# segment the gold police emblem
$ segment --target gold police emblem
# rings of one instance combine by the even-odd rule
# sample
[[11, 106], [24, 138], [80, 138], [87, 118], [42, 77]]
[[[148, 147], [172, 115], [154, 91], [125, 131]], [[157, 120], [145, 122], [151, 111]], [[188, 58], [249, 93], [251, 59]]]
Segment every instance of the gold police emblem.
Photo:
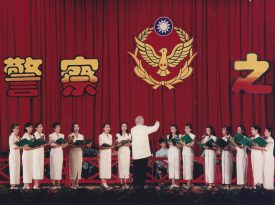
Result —
[[134, 69], [135, 74], [149, 84], [151, 84], [155, 90], [161, 86], [165, 86], [170, 89], [173, 89], [175, 84], [179, 83], [191, 75], [192, 71], [191, 63], [197, 53], [193, 54], [192, 49], [193, 38], [190, 38], [188, 34], [182, 29], [177, 27], [173, 27], [172, 21], [166, 17], [162, 17], [156, 20], [154, 27], [149, 27], [144, 30], [135, 38], [136, 47], [134, 53], [130, 52], [129, 53], [134, 60], [136, 65]]

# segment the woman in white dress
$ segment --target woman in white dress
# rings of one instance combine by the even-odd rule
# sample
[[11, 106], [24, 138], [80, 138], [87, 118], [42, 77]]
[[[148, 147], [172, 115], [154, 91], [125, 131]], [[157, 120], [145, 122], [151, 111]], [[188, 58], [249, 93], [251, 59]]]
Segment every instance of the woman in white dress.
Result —
[[274, 148], [274, 140], [272, 137], [272, 128], [268, 127], [265, 129], [264, 136], [265, 134], [265, 139], [267, 143], [266, 147], [265, 147], [263, 152], [264, 158], [264, 176], [263, 185], [265, 189], [273, 190], [274, 188], [274, 158], [273, 154]]
[[[38, 148], [33, 150], [33, 178], [35, 183], [34, 185], [34, 189], [39, 189], [39, 181], [44, 179], [44, 146], [42, 146]], [[43, 127], [41, 123], [36, 123], [34, 127], [35, 129], [34, 138], [37, 140], [43, 138], [41, 139], [45, 139], [45, 135], [42, 133], [43, 129]]]
[[53, 189], [57, 189], [61, 188], [60, 185], [60, 181], [62, 178], [63, 158], [63, 148], [65, 148], [68, 144], [69, 143], [62, 144], [60, 145], [56, 143], [56, 139], [57, 140], [61, 138], [65, 139], [64, 138], [64, 134], [61, 134], [60, 131], [61, 130], [60, 123], [56, 123], [53, 123], [52, 127], [53, 129], [53, 133], [49, 135], [49, 142], [51, 147], [50, 156], [50, 177], [52, 181], [53, 187]]
[[[129, 148], [131, 145], [131, 135], [128, 131], [128, 127], [127, 123], [123, 122], [120, 126], [120, 130], [119, 133], [116, 134], [117, 140], [117, 146], [119, 147], [118, 152], [118, 166], [119, 176], [121, 180], [121, 186], [126, 189], [128, 188], [127, 181], [129, 179], [130, 161], [130, 148]], [[121, 143], [123, 141], [126, 143]], [[130, 141], [127, 143], [125, 142]]]
[[232, 147], [230, 143], [232, 141], [231, 132], [232, 132], [231, 127], [227, 126], [224, 126], [222, 129], [222, 139], [228, 143], [229, 143], [227, 146], [222, 149], [221, 161], [222, 163], [222, 184], [224, 184], [226, 189], [230, 189], [232, 179], [233, 165], [233, 156]]
[[170, 132], [167, 136], [169, 146], [168, 155], [168, 167], [169, 179], [173, 180], [172, 181], [172, 185], [171, 183], [170, 189], [177, 188], [179, 187], [178, 182], [178, 181], [180, 178], [180, 163], [181, 165], [180, 158], [180, 147], [176, 144], [171, 141], [175, 138], [180, 138], [178, 127], [176, 124], [172, 124], [171, 126], [170, 124]]
[[[262, 148], [255, 144], [251, 146], [251, 160], [253, 176], [254, 184], [253, 188], [262, 187], [263, 185], [263, 177], [264, 161], [263, 152]], [[253, 125], [251, 128], [252, 139], [255, 139], [261, 137], [260, 135], [261, 129], [258, 125]]]
[[[33, 177], [33, 148], [28, 147], [30, 146], [25, 146], [23, 149], [22, 159], [23, 171], [23, 182], [24, 184], [23, 189], [30, 189], [30, 184], [32, 183]], [[25, 132], [22, 138], [22, 140], [25, 139], [30, 140], [34, 140], [34, 136], [31, 134], [33, 130], [33, 127], [31, 123], [26, 123], [24, 127], [24, 132]]]
[[112, 147], [113, 149], [112, 140], [112, 136], [113, 135], [109, 134], [111, 129], [110, 126], [110, 124], [106, 123], [103, 126], [103, 133], [99, 135], [99, 176], [101, 180], [101, 182], [102, 188], [107, 189], [111, 189], [111, 188], [107, 183], [107, 179], [111, 179], [111, 171], [112, 151]]
[[[237, 185], [241, 186], [240, 187], [240, 188], [244, 188], [246, 187], [247, 179], [247, 169], [248, 165], [247, 148], [246, 146], [235, 143], [235, 147], [237, 152], [236, 155], [236, 163], [237, 181]], [[241, 125], [237, 127], [237, 133], [241, 134], [244, 136], [246, 136], [245, 126]]]
[[9, 150], [10, 148], [9, 157], [9, 167], [10, 185], [11, 185], [10, 189], [18, 189], [17, 185], [20, 185], [20, 148], [15, 144], [20, 140], [19, 133], [19, 125], [17, 124], [12, 124], [11, 127], [11, 134], [9, 137]]
[[70, 161], [69, 166], [70, 169], [69, 169], [71, 184], [71, 188], [75, 189], [79, 188], [79, 184], [78, 183], [81, 178], [82, 170], [83, 155], [82, 146], [72, 145], [78, 140], [84, 140], [84, 136], [83, 135], [79, 133], [80, 128], [78, 123], [73, 123], [72, 128], [72, 132], [69, 136], [68, 138], [69, 138], [70, 149], [69, 156]]
[[[205, 180], [207, 185], [208, 183], [208, 189], [209, 189], [213, 188], [215, 181], [215, 177], [216, 159], [216, 153], [217, 149], [214, 147], [209, 147], [205, 145], [204, 147], [205, 149], [205, 168], [204, 166], [205, 172]], [[206, 132], [202, 137], [202, 143], [206, 143], [207, 142], [211, 139], [215, 142], [217, 139], [216, 135], [215, 137], [214, 128], [211, 126], [207, 126], [206, 131]]]
[[192, 132], [192, 126], [190, 123], [186, 123], [188, 124], [185, 124], [185, 134], [183, 137], [186, 135], [189, 135], [193, 140], [193, 141], [187, 144], [184, 142], [182, 142], [183, 149], [182, 150], [183, 168], [183, 180], [187, 180], [187, 186], [191, 186], [192, 184], [193, 174], [194, 160], [194, 156], [193, 147], [195, 143], [195, 139], [196, 137]]

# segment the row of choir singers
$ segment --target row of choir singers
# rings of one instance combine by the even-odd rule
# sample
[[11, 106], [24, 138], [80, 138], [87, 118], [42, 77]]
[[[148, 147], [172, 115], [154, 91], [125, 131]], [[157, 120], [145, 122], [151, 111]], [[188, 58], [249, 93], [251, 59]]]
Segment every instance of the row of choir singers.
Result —
[[[22, 157], [23, 173], [23, 182], [24, 184], [23, 189], [29, 189], [34, 179], [34, 189], [39, 189], [39, 181], [44, 178], [44, 146], [32, 148], [28, 146], [18, 147], [16, 143], [24, 139], [28, 140], [41, 138], [45, 139], [45, 135], [42, 133], [43, 127], [41, 123], [34, 124], [35, 133], [33, 134], [33, 127], [31, 123], [26, 123], [24, 127], [24, 134], [22, 138], [19, 137], [19, 124], [12, 124], [11, 129], [11, 134], [9, 138], [9, 146], [10, 150], [9, 157], [9, 169], [11, 189], [18, 189], [17, 185], [20, 185], [20, 149], [23, 149]], [[72, 126], [72, 132], [68, 137], [68, 143], [60, 145], [55, 142], [60, 138], [64, 138], [64, 134], [60, 133], [61, 128], [60, 123], [52, 123], [53, 132], [49, 136], [49, 145], [51, 146], [50, 155], [50, 178], [53, 184], [53, 189], [60, 189], [60, 180], [62, 179], [63, 157], [63, 148], [70, 146], [69, 159], [69, 174], [71, 182], [71, 187], [75, 189], [79, 187], [78, 182], [81, 178], [83, 155], [81, 147], [73, 145], [74, 142], [78, 140], [84, 140], [84, 136], [79, 133], [79, 124], [75, 122]], [[111, 178], [111, 151], [114, 147], [110, 133], [110, 124], [104, 124], [103, 128], [103, 132], [99, 137], [99, 173], [102, 183], [103, 188], [110, 189], [105, 180]], [[124, 144], [119, 144], [123, 140], [131, 140], [131, 134], [128, 132], [126, 123], [122, 123], [120, 132], [117, 134], [116, 147], [118, 147], [118, 158], [119, 174], [123, 188], [128, 188], [126, 182], [129, 178], [130, 160], [130, 143]]]
[[[254, 186], [263, 186], [267, 189], [273, 189], [274, 163], [273, 151], [274, 147], [274, 141], [271, 135], [271, 128], [265, 128], [264, 137], [268, 145], [263, 148], [256, 146], [249, 147], [237, 145], [234, 147], [237, 151], [236, 159], [237, 177], [237, 184], [242, 187], [246, 187], [247, 167], [247, 150], [251, 149], [251, 157]], [[169, 177], [172, 181], [171, 188], [178, 187], [178, 180], [180, 177], [180, 146], [182, 149], [183, 179], [187, 181], [188, 186], [192, 184], [193, 175], [194, 155], [193, 148], [196, 136], [192, 132], [192, 125], [188, 123], [185, 126], [185, 134], [187, 134], [194, 140], [188, 144], [175, 145], [169, 141], [168, 158], [168, 167]], [[222, 182], [228, 189], [231, 183], [233, 167], [233, 147], [229, 146], [221, 150], [207, 148], [204, 150], [205, 164], [205, 180], [211, 189], [214, 185], [215, 177], [216, 156], [217, 152], [221, 152], [222, 160]], [[22, 156], [24, 189], [29, 189], [33, 179], [34, 181], [34, 188], [39, 190], [39, 180], [44, 179], [44, 147], [34, 148], [24, 147]], [[103, 188], [110, 189], [106, 180], [111, 178], [111, 162], [112, 150], [114, 146], [110, 132], [110, 124], [107, 123], [103, 125], [103, 133], [99, 135], [99, 175], [101, 179]], [[56, 144], [55, 141], [60, 138], [64, 138], [64, 135], [60, 133], [60, 123], [54, 123], [52, 127], [54, 132], [49, 136], [51, 149], [50, 154], [50, 177], [52, 180], [54, 189], [61, 188], [59, 183], [62, 178], [63, 156], [63, 148], [69, 144], [61, 145]], [[117, 137], [116, 144], [119, 148], [118, 153], [119, 176], [123, 187], [128, 188], [126, 182], [129, 177], [130, 161], [130, 143], [124, 144], [118, 143], [124, 140], [131, 140], [131, 134], [128, 132], [127, 123], [122, 123], [120, 131], [116, 136]], [[10, 151], [9, 160], [11, 189], [16, 189], [18, 184], [20, 184], [20, 149], [16, 144], [21, 138], [18, 136], [19, 130], [19, 124], [13, 124], [11, 128], [11, 134], [9, 140]], [[78, 181], [81, 177], [82, 161], [82, 148], [70, 145], [70, 178], [72, 182], [72, 188], [78, 188]], [[25, 133], [21, 139], [46, 138], [42, 132], [43, 128], [41, 123], [37, 123], [34, 127], [36, 132], [32, 135], [33, 129], [32, 124], [27, 123], [24, 128]], [[79, 133], [79, 124], [74, 123], [72, 127], [72, 132], [69, 136], [69, 141], [84, 140], [84, 136]], [[206, 142], [210, 139], [217, 140], [212, 126], [208, 126], [205, 133], [202, 137], [202, 142]], [[170, 139], [180, 136], [178, 128], [176, 124], [170, 125], [170, 132], [167, 138]], [[232, 140], [230, 127], [226, 126], [222, 128], [222, 134], [225, 141]], [[253, 125], [251, 129], [252, 138], [262, 137], [260, 135], [261, 130], [259, 126]], [[245, 135], [245, 128], [239, 125], [237, 132]]]
[[[228, 142], [231, 141], [231, 143], [223, 149], [205, 147], [203, 154], [205, 161], [204, 172], [205, 170], [205, 181], [209, 189], [214, 188], [216, 164], [216, 155], [221, 153], [222, 173], [222, 183], [226, 189], [230, 188], [232, 179], [233, 165], [233, 150], [236, 149], [237, 155], [236, 153], [237, 184], [242, 188], [246, 187], [247, 177], [247, 170], [248, 162], [247, 151], [251, 150], [251, 160], [253, 177], [254, 183], [253, 188], [262, 187], [262, 186], [266, 189], [273, 189], [274, 183], [274, 158], [273, 154], [274, 146], [274, 141], [272, 137], [272, 128], [267, 128], [265, 129], [263, 138], [268, 142], [264, 148], [256, 145], [249, 147], [234, 143], [233, 137], [231, 136], [232, 132], [231, 128], [225, 125], [222, 129], [222, 139]], [[172, 188], [178, 187], [178, 181], [180, 178], [180, 155], [182, 154], [183, 172], [183, 179], [187, 181], [187, 185], [190, 186], [193, 178], [194, 156], [193, 148], [196, 136], [192, 132], [192, 125], [188, 123], [185, 126], [185, 134], [187, 134], [194, 140], [190, 143], [186, 144], [182, 141], [180, 145], [175, 145], [169, 140], [168, 159], [168, 169], [169, 177], [172, 181], [171, 189]], [[211, 139], [215, 141], [217, 140], [212, 126], [207, 126], [205, 133], [202, 137], [201, 143], [204, 143]], [[180, 136], [177, 125], [173, 123], [170, 127], [170, 133], [167, 137], [168, 139], [179, 138]], [[251, 128], [252, 139], [260, 137], [261, 128], [254, 124]], [[244, 126], [239, 126], [237, 129], [237, 133], [241, 133], [242, 135], [246, 135]], [[182, 153], [180, 151], [182, 147]], [[164, 144], [163, 140], [161, 143]]]

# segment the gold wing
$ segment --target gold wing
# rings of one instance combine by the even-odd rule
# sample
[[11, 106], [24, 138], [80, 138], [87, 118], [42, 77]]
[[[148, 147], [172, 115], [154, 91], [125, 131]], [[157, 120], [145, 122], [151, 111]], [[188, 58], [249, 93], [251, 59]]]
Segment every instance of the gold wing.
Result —
[[160, 56], [157, 55], [153, 47], [149, 44], [143, 43], [143, 42], [139, 40], [135, 37], [136, 44], [139, 52], [144, 60], [150, 65], [153, 67], [157, 67], [160, 59]]
[[173, 49], [173, 50], [169, 56], [167, 56], [168, 62], [169, 67], [176, 67], [189, 53], [192, 47], [193, 38], [190, 39], [190, 40], [184, 43], [180, 43], [176, 45]]

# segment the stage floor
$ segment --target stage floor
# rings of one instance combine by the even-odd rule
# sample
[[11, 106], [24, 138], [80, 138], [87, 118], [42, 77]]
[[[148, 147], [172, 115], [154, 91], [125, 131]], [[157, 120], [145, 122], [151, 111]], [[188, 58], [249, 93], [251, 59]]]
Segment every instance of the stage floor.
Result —
[[78, 205], [82, 204], [119, 205], [127, 204], [132, 205], [141, 205], [145, 204], [156, 205], [166, 204], [169, 205], [178, 204], [182, 205], [188, 204], [193, 205], [224, 204], [222, 205], [249, 204], [260, 204], [264, 205], [275, 204], [275, 191], [244, 189], [240, 189], [233, 186], [231, 190], [227, 190], [219, 188], [211, 190], [207, 190], [206, 187], [194, 186], [192, 190], [183, 188], [172, 190], [167, 186], [161, 189], [155, 186], [147, 186], [145, 190], [139, 191], [133, 189], [125, 190], [120, 189], [118, 185], [113, 186], [113, 190], [103, 190], [98, 186], [91, 186], [87, 185], [75, 190], [68, 188], [63, 188], [59, 190], [53, 190], [48, 186], [44, 186], [39, 190], [9, 190], [9, 186], [0, 186], [0, 205], [11, 204], [16, 204], [31, 205], [29, 204], [50, 205], [54, 204], [63, 205], [69, 205], [71, 204]]

